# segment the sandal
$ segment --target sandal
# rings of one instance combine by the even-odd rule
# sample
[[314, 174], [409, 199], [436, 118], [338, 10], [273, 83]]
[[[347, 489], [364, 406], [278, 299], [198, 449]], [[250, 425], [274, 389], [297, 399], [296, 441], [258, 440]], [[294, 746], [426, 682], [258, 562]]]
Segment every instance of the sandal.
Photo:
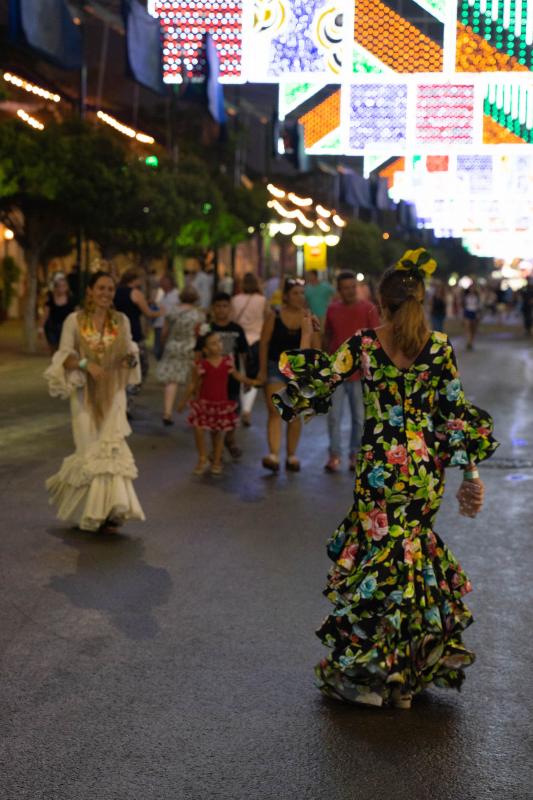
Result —
[[169, 417], [163, 416], [162, 421], [164, 426], [170, 426], [174, 425], [174, 420]]
[[250, 413], [244, 412], [243, 412], [241, 416], [241, 422], [244, 427], [250, 427], [251, 425], [251, 417]]
[[215, 465], [217, 464], [212, 464], [210, 470], [210, 474], [213, 476], [221, 476], [223, 473], [223, 467], [221, 464]]
[[231, 456], [233, 460], [239, 460], [242, 456], [242, 450], [237, 445], [233, 444], [226, 444], [226, 447]]
[[279, 472], [280, 466], [278, 460], [271, 455], [268, 455], [262, 459], [262, 464], [264, 468], [269, 470], [275, 473]]
[[411, 709], [412, 699], [412, 694], [407, 692], [403, 693], [400, 688], [397, 688], [392, 690], [391, 698], [393, 707], [398, 709], [407, 710]]
[[193, 470], [193, 474], [196, 475], [204, 475], [207, 470], [209, 466], [209, 464], [208, 460], [200, 460]]
[[300, 462], [297, 458], [293, 457], [289, 457], [286, 461], [285, 466], [287, 471], [292, 472], [300, 472], [301, 468]]

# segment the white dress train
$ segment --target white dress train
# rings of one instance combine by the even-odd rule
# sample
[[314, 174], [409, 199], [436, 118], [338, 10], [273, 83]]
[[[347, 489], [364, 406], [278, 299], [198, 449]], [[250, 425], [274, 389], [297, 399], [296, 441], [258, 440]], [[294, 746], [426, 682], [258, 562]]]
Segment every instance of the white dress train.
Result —
[[[125, 440], [131, 431], [126, 414], [126, 393], [124, 389], [118, 389], [100, 426], [96, 425], [85, 398], [86, 374], [79, 370], [65, 370], [64, 363], [70, 355], [80, 356], [78, 315], [75, 311], [67, 317], [63, 327], [60, 345], [44, 375], [52, 396], [70, 400], [73, 437], [76, 451], [64, 460], [58, 472], [45, 482], [51, 503], [56, 506], [58, 519], [72, 523], [85, 530], [95, 531], [109, 518], [125, 521], [133, 519], [144, 520], [145, 517], [132, 483], [138, 474], [132, 453]], [[129, 352], [138, 356], [137, 346], [131, 339], [129, 321], [125, 316], [122, 321], [126, 328]], [[141, 382], [139, 363], [128, 375], [128, 383], [137, 384]]]

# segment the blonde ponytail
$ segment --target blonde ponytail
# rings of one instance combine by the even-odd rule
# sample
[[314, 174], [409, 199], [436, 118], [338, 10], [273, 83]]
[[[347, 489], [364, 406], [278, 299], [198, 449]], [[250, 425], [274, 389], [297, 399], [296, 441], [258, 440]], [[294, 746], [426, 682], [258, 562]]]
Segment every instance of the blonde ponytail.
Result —
[[412, 294], [407, 298], [391, 316], [394, 344], [407, 358], [415, 358], [423, 347], [427, 339], [429, 329], [422, 303]]
[[423, 305], [425, 294], [425, 286], [423, 278], [416, 270], [408, 272], [392, 268], [384, 273], [379, 289], [379, 294], [383, 315], [392, 325], [395, 348], [401, 351], [407, 358], [414, 359], [422, 349], [429, 333], [429, 328], [425, 314]]

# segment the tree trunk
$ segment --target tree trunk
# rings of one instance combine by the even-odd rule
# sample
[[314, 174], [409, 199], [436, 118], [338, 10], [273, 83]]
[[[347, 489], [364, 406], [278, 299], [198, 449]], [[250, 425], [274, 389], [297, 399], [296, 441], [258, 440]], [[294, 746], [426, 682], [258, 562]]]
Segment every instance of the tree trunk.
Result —
[[36, 317], [37, 295], [39, 257], [38, 248], [28, 248], [24, 250], [27, 269], [27, 283], [26, 300], [24, 316], [24, 348], [27, 353], [35, 354], [37, 347], [37, 334]]

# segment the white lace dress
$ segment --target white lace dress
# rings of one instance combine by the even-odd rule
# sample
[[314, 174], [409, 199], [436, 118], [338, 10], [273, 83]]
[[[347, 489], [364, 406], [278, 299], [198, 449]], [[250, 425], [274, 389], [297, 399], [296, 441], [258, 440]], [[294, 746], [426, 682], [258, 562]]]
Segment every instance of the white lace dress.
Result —
[[[132, 453], [125, 440], [131, 431], [126, 414], [126, 395], [124, 389], [118, 389], [113, 396], [103, 419], [97, 424], [86, 400], [85, 386], [87, 378], [84, 371], [64, 369], [64, 363], [71, 354], [80, 357], [79, 315], [75, 312], [69, 315], [64, 324], [59, 348], [44, 375], [52, 396], [70, 400], [72, 423], [75, 452], [64, 460], [59, 471], [46, 481], [51, 504], [56, 505], [58, 518], [76, 525], [84, 530], [96, 531], [108, 517], [122, 521], [145, 518], [132, 483], [138, 474]], [[138, 355], [137, 345], [132, 341], [129, 321], [120, 313], [120, 320], [125, 327], [128, 352]], [[128, 384], [138, 384], [141, 380], [139, 364], [128, 373]]]

